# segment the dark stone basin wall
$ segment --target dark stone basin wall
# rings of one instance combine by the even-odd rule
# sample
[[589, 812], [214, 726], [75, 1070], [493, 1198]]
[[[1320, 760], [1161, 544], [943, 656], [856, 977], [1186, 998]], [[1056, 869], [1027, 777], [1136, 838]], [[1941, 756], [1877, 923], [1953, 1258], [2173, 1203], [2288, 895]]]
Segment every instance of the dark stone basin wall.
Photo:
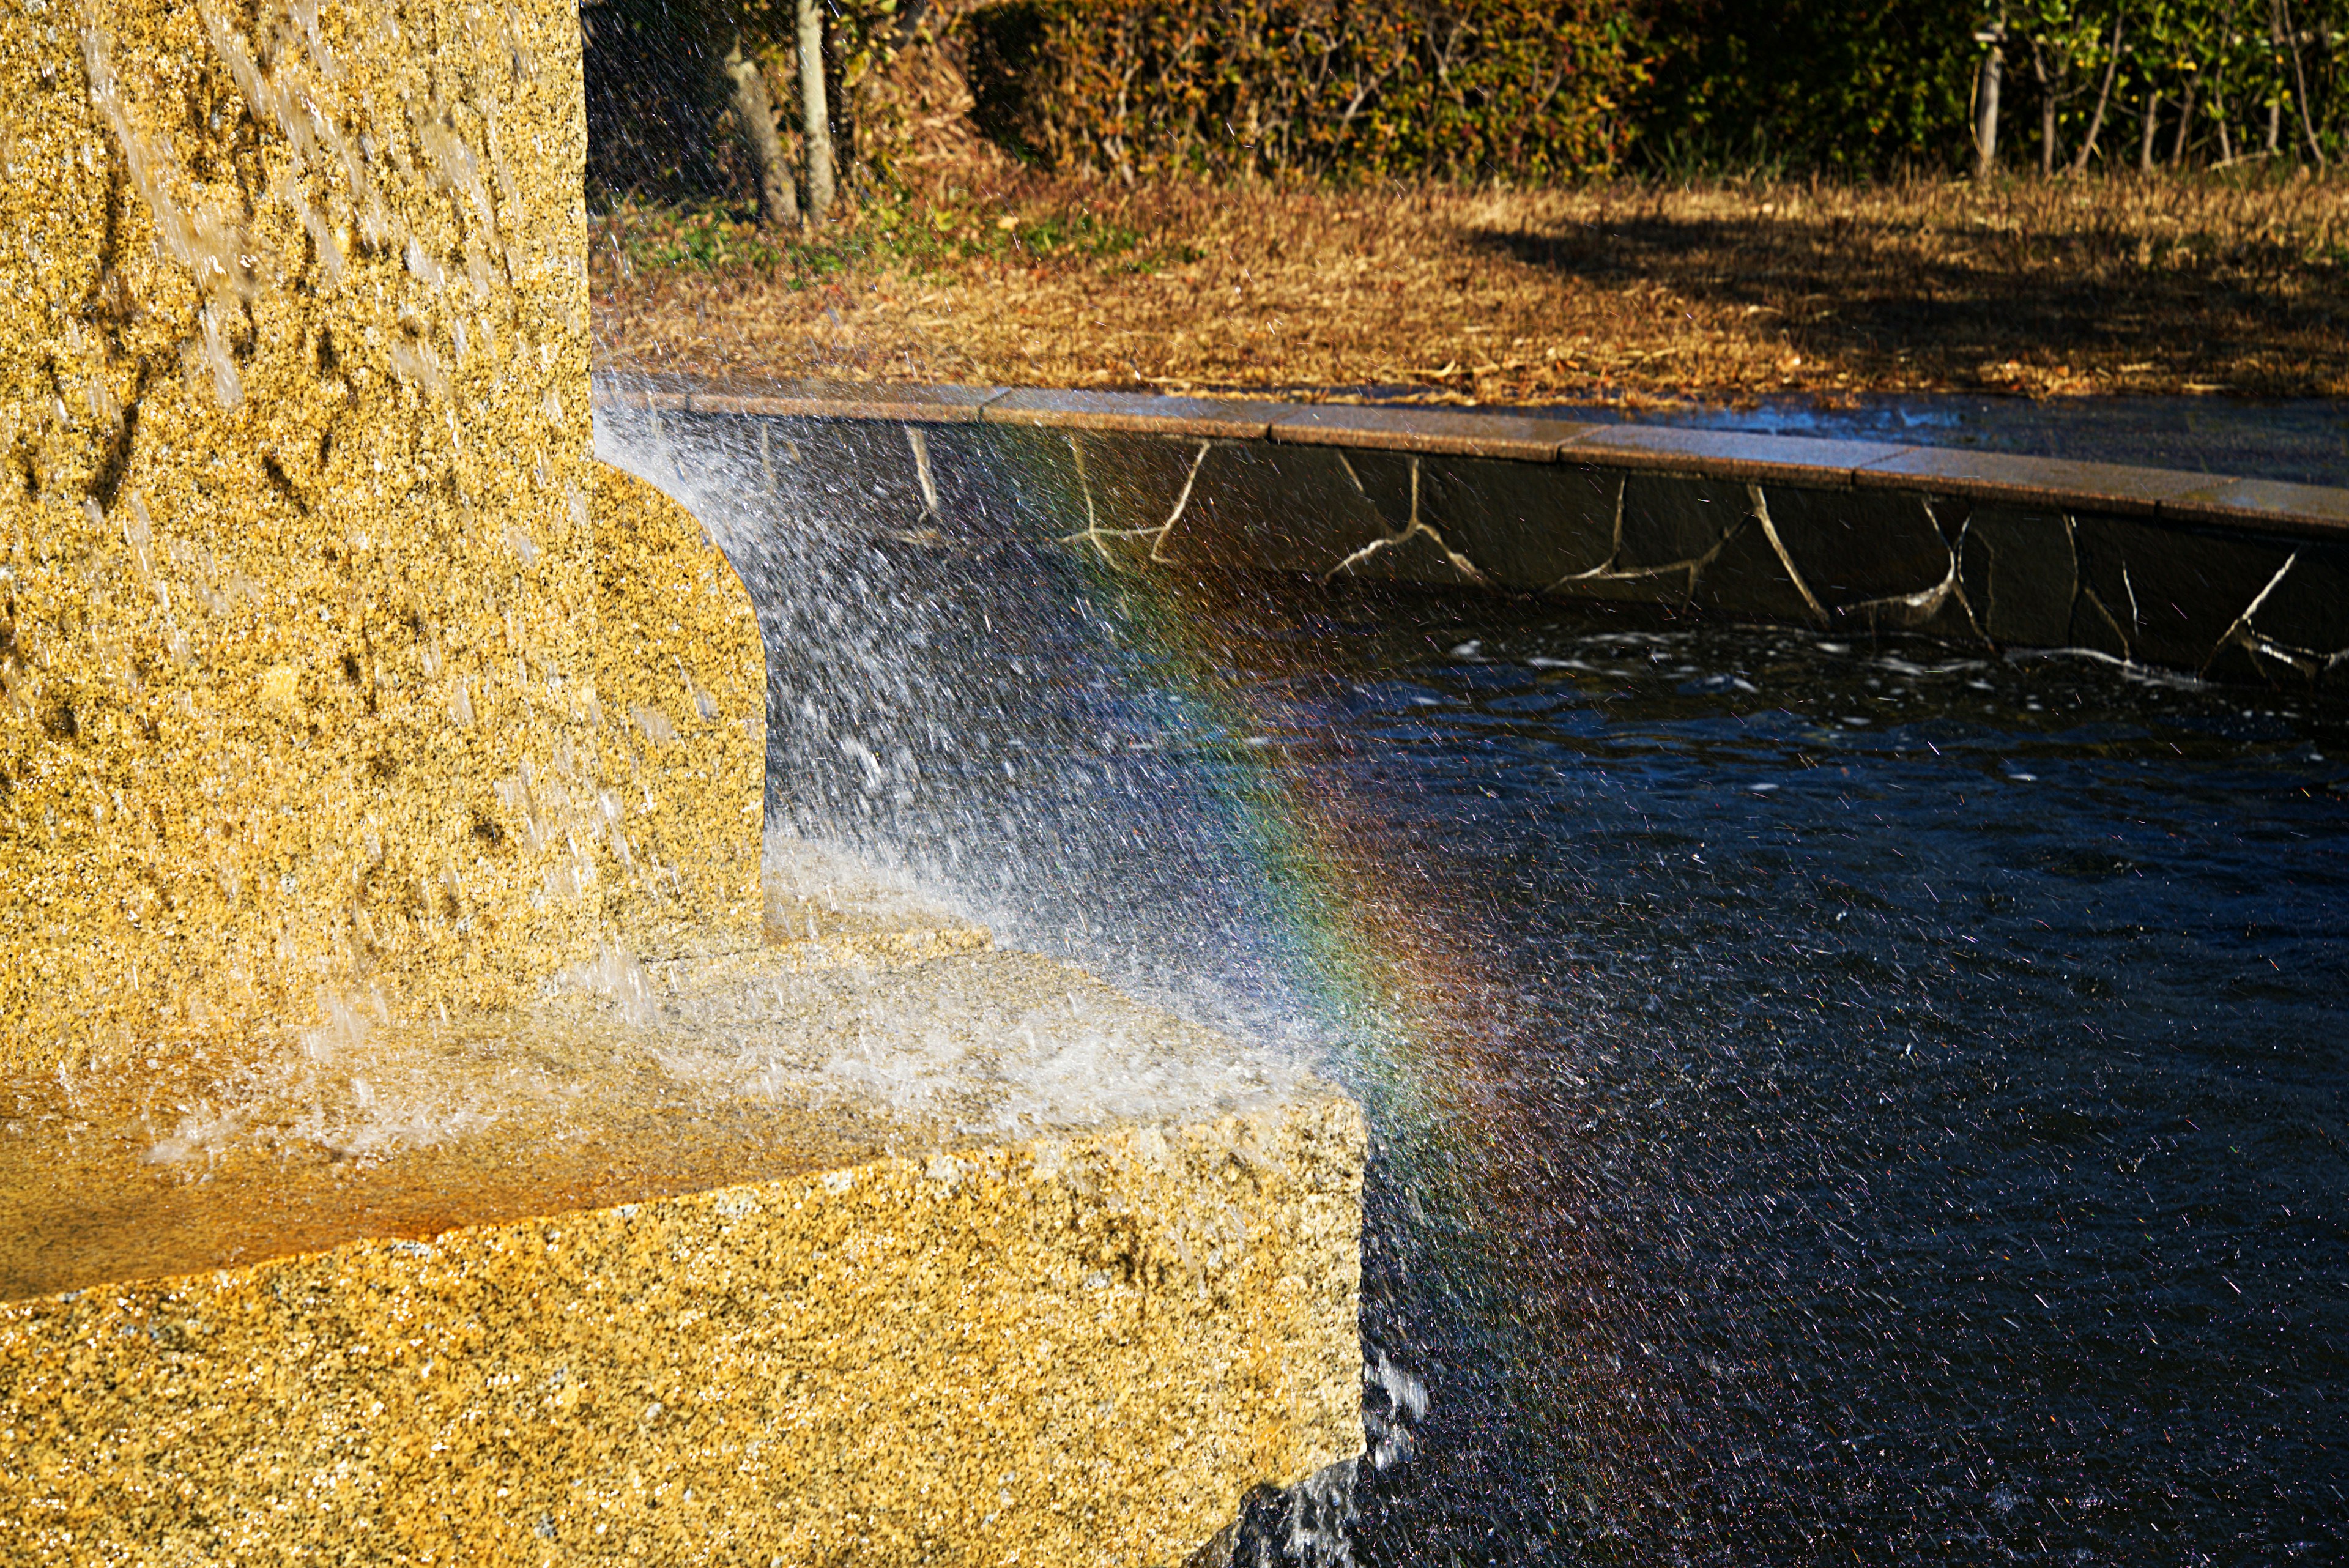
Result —
[[1907, 631], [1977, 648], [2084, 649], [2118, 660], [2341, 696], [2349, 693], [2349, 491], [1962, 451], [1571, 422], [1485, 412], [1231, 402], [1073, 392], [629, 383], [599, 389], [600, 418], [732, 425], [725, 438], [833, 520], [897, 530], [1009, 528], [1061, 538], [1140, 570], [1192, 565], [1492, 590], [1845, 631]]

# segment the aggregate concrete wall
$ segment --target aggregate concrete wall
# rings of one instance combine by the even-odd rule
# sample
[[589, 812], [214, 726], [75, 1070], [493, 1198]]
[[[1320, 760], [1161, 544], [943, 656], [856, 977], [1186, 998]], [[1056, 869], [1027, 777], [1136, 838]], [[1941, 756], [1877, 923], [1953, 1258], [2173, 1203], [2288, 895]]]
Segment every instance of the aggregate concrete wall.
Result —
[[1237, 1115], [859, 1165], [616, 1207], [379, 1242], [203, 1274], [0, 1303], [0, 1556], [12, 1563], [254, 1564], [317, 1561], [413, 1563], [1180, 1563], [1211, 1540], [1255, 1485], [1291, 1486], [1361, 1450], [1357, 1299], [1363, 1125], [1352, 1103], [1323, 1088]]
[[[380, 991], [412, 1008], [497, 1007], [591, 948], [597, 929], [756, 927], [757, 736], [682, 766], [701, 738], [692, 677], [669, 659], [678, 639], [621, 603], [647, 516], [647, 570], [697, 550], [723, 570], [688, 520], [594, 472], [588, 452], [582, 94], [576, 9], [565, 0], [264, 5], [131, 0], [18, 0], [0, 18], [0, 1069], [88, 1071], [318, 1012], [318, 992]], [[729, 797], [638, 820], [647, 768]], [[729, 658], [760, 659], [740, 586], [716, 614]]]

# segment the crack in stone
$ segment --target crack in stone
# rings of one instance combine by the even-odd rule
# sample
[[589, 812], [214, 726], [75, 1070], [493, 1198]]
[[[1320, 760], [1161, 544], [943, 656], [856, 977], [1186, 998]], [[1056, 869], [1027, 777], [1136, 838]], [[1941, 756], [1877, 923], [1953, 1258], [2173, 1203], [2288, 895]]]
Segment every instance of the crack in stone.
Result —
[[1769, 513], [1763, 487], [1757, 483], [1749, 483], [1747, 487], [1749, 500], [1764, 534], [1785, 573], [1820, 625], [1824, 627], [1828, 621], [1828, 613], [1808, 586], [1778, 535]]
[[2199, 673], [2207, 674], [2217, 659], [2230, 647], [2240, 648], [2256, 658], [2262, 657], [2287, 666], [2306, 678], [2316, 679], [2349, 660], [2349, 649], [2329, 654], [2281, 642], [2261, 633], [2256, 624], [2256, 614], [2285, 579], [2300, 559], [2300, 552], [2294, 551], [2214, 644], [2210, 656], [2204, 661]]
[[[1088, 528], [1061, 537], [1061, 544], [1089, 543], [1112, 566], [1120, 564], [1102, 541], [1112, 539], [1152, 537], [1154, 542], [1147, 561], [1157, 565], [1174, 564], [1163, 552], [1166, 539], [1183, 517], [1195, 489], [1198, 473], [1214, 443], [1203, 441], [1192, 461], [1183, 486], [1165, 522], [1155, 526], [1128, 529], [1102, 529], [1099, 525], [1089, 482], [1080, 458], [1078, 464], [1079, 484], [1084, 494], [1088, 518]], [[1073, 450], [1076, 444], [1073, 434], [1069, 438]]]
[[1618, 569], [1616, 564], [1622, 551], [1624, 514], [1629, 478], [1619, 479], [1609, 553], [1606, 560], [1597, 566], [1560, 577], [1541, 591], [1545, 594], [1563, 594], [1573, 597], [1568, 590], [1575, 584], [1631, 584], [1660, 578], [1676, 573], [1686, 573], [1686, 582], [1680, 596], [1683, 602], [1693, 597], [1701, 573], [1717, 558], [1738, 532], [1738, 526], [1729, 527], [1702, 556], [1646, 567]]
[[[1985, 605], [1978, 618], [1968, 603], [1968, 617], [1985, 641], [1992, 641], [1988, 633], [1988, 627], [1998, 619], [1997, 603], [2000, 572], [1998, 549], [1987, 535], [1982, 546], [1986, 561], [1984, 588]], [[1959, 545], [1961, 551], [1971, 532], [1972, 519], [1971, 514], [1961, 531]], [[2069, 545], [2068, 526], [2065, 538]], [[1930, 504], [1928, 501], [1928, 511], [1930, 515]]]
[[2216, 649], [2223, 649], [2239, 631], [2249, 629], [2259, 609], [2272, 594], [2297, 563], [2299, 553], [2294, 551], [2220, 638]]
[[[904, 428], [916, 461], [916, 476], [924, 499], [924, 510], [918, 522], [931, 522], [941, 518], [940, 502], [931, 466], [925, 433], [918, 425], [908, 423]], [[1088, 508], [1090, 513], [1091, 503], [1088, 495]], [[1080, 472], [1081, 476], [1081, 462], [1080, 458]]]
[[[1432, 540], [1454, 568], [1473, 583], [1483, 585], [1488, 580], [1472, 560], [1451, 547], [1439, 532], [1420, 518], [1421, 461], [1416, 456], [1410, 460], [1410, 517], [1405, 528], [1388, 537], [1376, 539], [1346, 556], [1319, 579], [1323, 586], [1381, 551], [1406, 544], [1413, 537], [1423, 535]], [[1365, 501], [1370, 499], [1357, 474], [1341, 452], [1340, 462]]]
[[[2124, 651], [2118, 661], [2125, 664], [2133, 663], [2130, 654], [2131, 644], [2127, 635], [2091, 586], [2083, 579], [2079, 590], [2080, 598], [2095, 610], [2111, 631]], [[2078, 651], [2095, 652], [2099, 650], [2083, 649]], [[2127, 587], [2127, 578], [2124, 571], [2124, 582]]]
[[[1604, 586], [1659, 585], [1674, 578], [1677, 598], [1691, 601], [1708, 570], [1749, 522], [1756, 525], [1816, 625], [1858, 618], [1869, 626], [1913, 629], [1928, 626], [1954, 603], [1971, 639], [1992, 648], [1999, 574], [1993, 558], [1983, 607], [1975, 607], [1964, 578], [1968, 550], [1973, 542], [1973, 518], [1967, 517], [1951, 535], [1938, 515], [1931, 496], [1915, 496], [1945, 551], [1946, 567], [1940, 580], [1915, 591], [1827, 605], [1813, 588], [1775, 525], [1763, 484], [1747, 484], [1751, 514], [1728, 528], [1702, 554], [1652, 566], [1623, 566], [1629, 477], [1618, 479], [1607, 558], [1597, 566], [1563, 575], [1538, 591], [1546, 595], [1575, 598], [1578, 590]], [[1081, 444], [1073, 433], [1067, 437], [1085, 507], [1086, 527], [1061, 538], [1062, 544], [1089, 543], [1114, 566], [1124, 562], [1108, 548], [1108, 541], [1150, 538], [1149, 564], [1173, 564], [1165, 545], [1186, 513], [1213, 441], [1200, 441], [1172, 508], [1163, 524], [1133, 528], [1103, 528]], [[2230, 646], [2314, 679], [2349, 666], [2349, 647], [2330, 653], [2294, 646], [2262, 633], [2256, 618], [2300, 561], [2295, 551], [2217, 639], [2201, 674]], [[1349, 553], [1318, 579], [1325, 586], [1423, 535], [1464, 580], [1491, 587], [1486, 572], [1422, 516], [1423, 462], [1414, 456], [1409, 463], [1409, 518], [1403, 525]], [[2129, 617], [2126, 627], [2085, 576], [2079, 577], [2073, 603], [2075, 620], [2084, 609], [2099, 620], [2120, 649], [2118, 656], [2075, 643], [2054, 649], [2133, 668], [2135, 634], [2142, 628], [2142, 614], [2128, 566], [2121, 563], [2120, 576]], [[907, 427], [931, 516], [939, 504], [920, 431]], [[1348, 452], [1334, 453], [1360, 496], [1372, 499]], [[2076, 521], [2067, 514], [2060, 521], [2077, 561]]]
[[1610, 542], [1608, 555], [1599, 566], [1579, 573], [1570, 574], [1558, 579], [1545, 589], [1544, 593], [1556, 592], [1570, 582], [1597, 578], [1606, 575], [1621, 554], [1625, 500], [1628, 485], [1628, 479], [1619, 479], [1611, 522]]
[[1918, 497], [1928, 520], [1945, 545], [1949, 559], [1948, 572], [1940, 583], [1908, 595], [1887, 596], [1836, 607], [1835, 618], [1864, 617], [1872, 628], [1889, 619], [1897, 627], [1909, 629], [1927, 623], [1954, 598], [1974, 637], [1986, 643], [1991, 642], [1982, 618], [1977, 617], [1963, 589], [1961, 564], [1971, 524], [1971, 517], [1960, 526], [1956, 539], [1951, 542], [1944, 533], [1929, 497]]
[[[2085, 564], [2081, 558], [2078, 525], [2074, 514], [2058, 514], [2075, 563], [2076, 587], [2074, 604], [2075, 618], [2083, 601], [2102, 619], [2124, 651], [2117, 657], [2082, 644], [2065, 644], [2054, 651], [2093, 659], [2124, 669], [2137, 669], [2130, 639], [2087, 579]], [[2135, 617], [2134, 594], [2124, 565], [2123, 573], [2124, 588], [2130, 593], [2133, 621]]]

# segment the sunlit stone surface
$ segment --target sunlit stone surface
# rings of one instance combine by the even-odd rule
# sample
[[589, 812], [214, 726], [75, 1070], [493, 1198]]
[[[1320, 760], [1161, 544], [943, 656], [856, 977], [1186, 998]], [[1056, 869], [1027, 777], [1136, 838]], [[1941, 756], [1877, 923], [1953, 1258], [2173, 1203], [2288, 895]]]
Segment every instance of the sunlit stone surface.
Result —
[[12, 1562], [1181, 1561], [1257, 1486], [1292, 1484], [1359, 1451], [1358, 1238], [1364, 1127], [1351, 1102], [1291, 1064], [1151, 1011], [809, 845], [783, 841], [761, 867], [764, 672], [756, 619], [732, 568], [673, 503], [588, 459], [581, 88], [575, 7], [553, 1], [252, 5], [18, 0], [0, 13], [0, 1559]]
[[755, 818], [725, 825], [726, 846], [670, 815], [675, 792], [758, 763], [756, 733], [680, 770], [663, 751], [706, 730], [715, 677], [673, 662], [667, 585], [640, 580], [698, 542], [659, 537], [598, 567], [597, 527], [633, 535], [636, 516], [599, 508], [588, 451], [580, 45], [570, 5], [35, 4], [0, 12], [0, 1005], [10, 1023], [0, 1057], [21, 1068], [90, 1073], [259, 1021], [315, 1014], [319, 992], [378, 992], [405, 1010], [500, 1007], [613, 928], [755, 925]]
[[[410, 1561], [886, 1561], [1180, 1562], [1230, 1518], [1251, 1486], [1293, 1484], [1359, 1450], [1358, 1247], [1363, 1124], [1351, 1102], [1279, 1061], [1132, 1002], [1074, 969], [1007, 951], [895, 890], [833, 884], [800, 906], [817, 933], [755, 954], [642, 967], [606, 954], [539, 1006], [467, 1028], [402, 1028], [343, 1018], [295, 1062], [171, 1080], [160, 1095], [200, 1107], [153, 1136], [129, 1106], [100, 1094], [24, 1105], [0, 1153], [0, 1291], [56, 1293], [0, 1306], [0, 1557], [67, 1563], [161, 1552], [186, 1563], [384, 1551]], [[974, 951], [895, 965], [874, 952], [960, 944]]]

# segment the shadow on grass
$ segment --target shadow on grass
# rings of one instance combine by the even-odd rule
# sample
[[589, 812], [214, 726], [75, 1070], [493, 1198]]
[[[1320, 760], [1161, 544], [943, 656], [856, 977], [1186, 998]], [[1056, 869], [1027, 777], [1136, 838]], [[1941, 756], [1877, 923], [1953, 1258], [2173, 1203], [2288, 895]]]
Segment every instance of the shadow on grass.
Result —
[[1792, 352], [1883, 376], [1902, 366], [1922, 378], [1998, 380], [2009, 365], [2092, 369], [2102, 379], [2146, 373], [2257, 395], [2340, 395], [2349, 379], [2349, 283], [2339, 257], [2263, 234], [2233, 234], [2104, 221], [2069, 231], [1966, 228], [1913, 218], [1635, 215], [1588, 224], [1478, 228], [1467, 235], [1474, 247], [1612, 291], [1655, 286], [1731, 317], [1775, 322]]

